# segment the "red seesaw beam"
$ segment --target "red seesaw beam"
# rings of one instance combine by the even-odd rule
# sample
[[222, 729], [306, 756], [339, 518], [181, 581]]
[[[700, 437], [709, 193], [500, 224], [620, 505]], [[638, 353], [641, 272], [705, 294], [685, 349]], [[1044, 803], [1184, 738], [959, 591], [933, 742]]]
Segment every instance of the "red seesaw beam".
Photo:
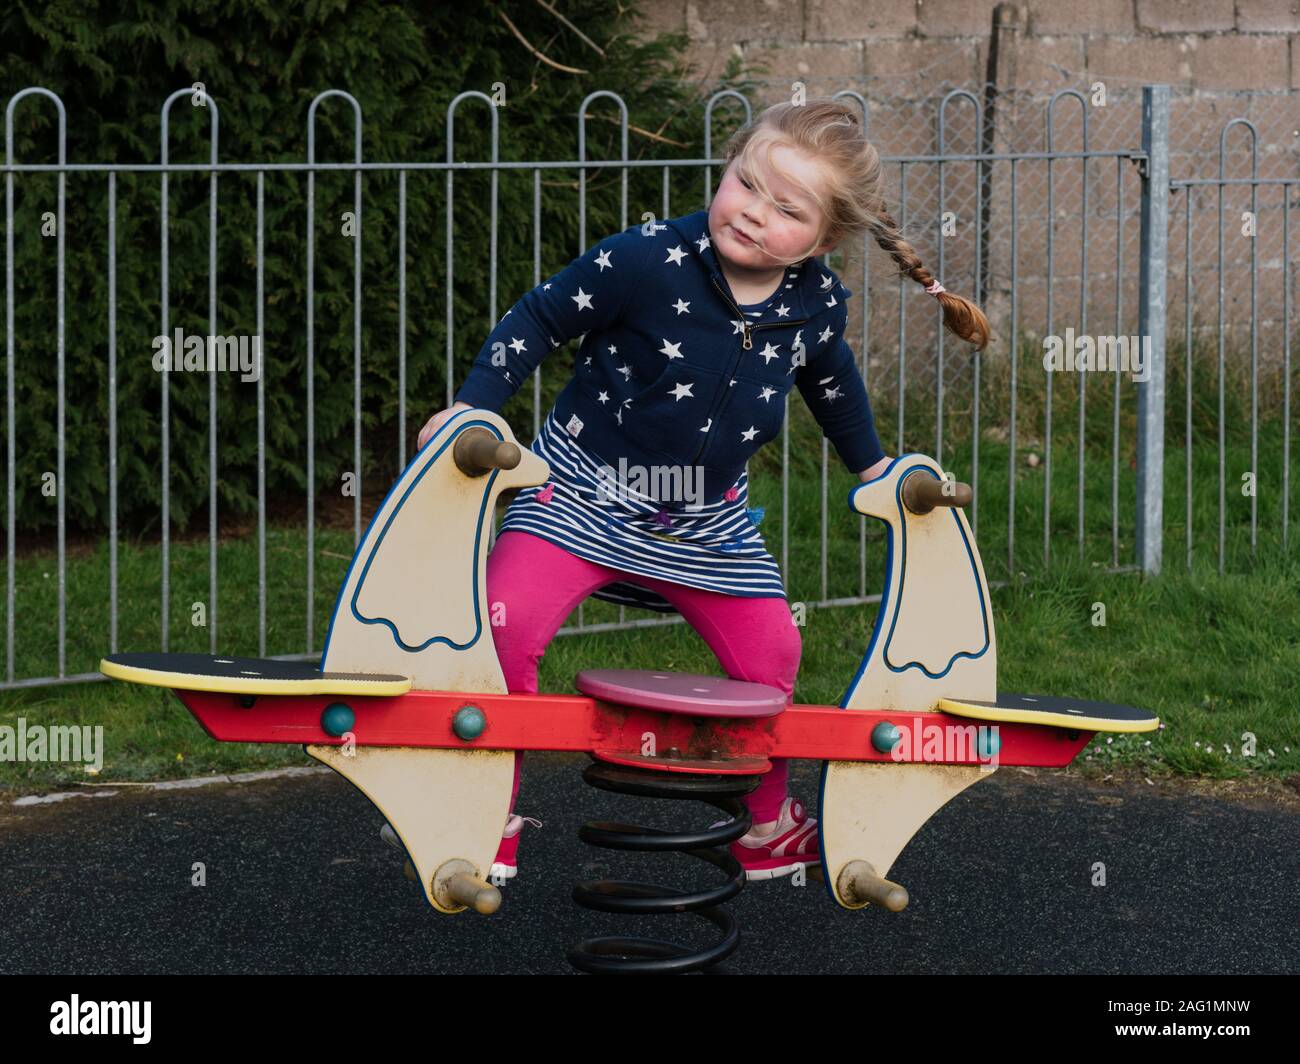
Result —
[[[468, 694], [464, 692], [416, 691], [394, 697], [284, 696], [246, 696], [175, 689], [177, 696], [211, 736], [219, 741], [340, 745], [348, 739], [325, 732], [321, 718], [327, 708], [342, 703], [356, 715], [350, 731], [357, 746], [386, 746], [598, 752], [603, 756], [635, 763], [647, 753], [671, 757], [687, 772], [693, 760], [698, 772], [763, 771], [751, 762], [777, 758], [954, 764], [987, 764], [1052, 767], [1068, 765], [1095, 733], [1040, 725], [984, 722], [937, 712], [849, 710], [834, 706], [792, 705], [773, 717], [741, 719], [698, 717], [623, 706], [586, 696], [553, 694]], [[480, 710], [486, 723], [477, 738], [461, 739], [452, 728], [458, 712]], [[878, 751], [871, 738], [881, 722], [897, 727], [901, 740], [891, 753]]]

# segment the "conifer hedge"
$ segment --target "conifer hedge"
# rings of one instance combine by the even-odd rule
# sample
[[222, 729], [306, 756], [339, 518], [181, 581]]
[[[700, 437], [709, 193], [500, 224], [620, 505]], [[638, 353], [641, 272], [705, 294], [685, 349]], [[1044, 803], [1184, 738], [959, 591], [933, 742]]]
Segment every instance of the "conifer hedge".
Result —
[[[649, 35], [628, 0], [515, 1], [498, 4], [169, 0], [116, 4], [55, 0], [42, 5], [7, 5], [0, 14], [0, 98], [34, 85], [57, 92], [67, 110], [67, 160], [72, 163], [157, 163], [161, 105], [171, 92], [201, 82], [218, 106], [221, 162], [304, 162], [308, 105], [324, 89], [345, 89], [363, 108], [362, 156], [368, 161], [444, 161], [447, 105], [461, 91], [505, 92], [498, 116], [501, 160], [566, 160], [578, 157], [578, 111], [583, 98], [597, 89], [615, 90], [629, 106], [631, 159], [703, 156], [703, 102], [720, 87], [749, 88], [734, 63], [716, 84], [683, 80], [684, 35]], [[157, 533], [161, 492], [161, 378], [153, 367], [153, 338], [160, 333], [160, 174], [120, 173], [116, 179], [116, 387], [119, 524]], [[70, 527], [107, 529], [109, 480], [108, 174], [67, 174], [65, 196], [66, 508]], [[57, 511], [41, 480], [57, 466], [57, 254], [49, 212], [57, 212], [58, 178], [52, 173], [14, 174], [16, 524], [28, 532], [51, 526]], [[300, 509], [306, 493], [306, 173], [271, 173], [265, 176], [264, 350], [267, 494], [276, 505]], [[344, 213], [353, 210], [353, 173], [333, 171], [315, 178], [315, 467], [318, 496], [335, 494], [353, 467], [353, 236], [346, 235]], [[389, 170], [362, 175], [362, 366], [363, 496], [375, 502], [398, 472], [398, 174]], [[499, 173], [496, 307], [489, 307], [490, 171], [456, 172], [454, 200], [455, 380], [457, 386], [494, 321], [533, 284], [533, 171]], [[410, 171], [407, 178], [407, 460], [420, 426], [446, 399], [446, 174]], [[169, 332], [209, 333], [209, 174], [169, 176]], [[256, 176], [242, 173], [218, 177], [217, 334], [256, 333]], [[179, 373], [170, 382], [170, 510], [173, 529], [205, 526], [209, 483], [209, 374]], [[256, 385], [218, 374], [217, 475], [221, 523], [256, 511]], [[587, 246], [663, 206], [663, 170], [629, 170], [628, 218], [622, 219], [619, 170], [587, 170]], [[578, 171], [543, 170], [541, 272], [547, 277], [580, 253]], [[14, 162], [57, 163], [57, 118], [51, 101], [28, 96], [14, 114]], [[209, 159], [210, 111], [183, 97], [172, 106], [169, 133], [170, 161], [205, 163]], [[318, 106], [316, 159], [351, 161], [354, 131], [350, 105], [335, 97]], [[455, 123], [457, 161], [491, 160], [491, 111], [481, 99], [461, 103]], [[592, 104], [586, 132], [587, 158], [619, 158], [618, 106], [607, 98]], [[702, 173], [682, 168], [671, 173], [671, 215], [704, 206]], [[572, 370], [573, 344], [543, 363], [544, 410]], [[504, 411], [522, 437], [531, 432], [531, 386]], [[715, 123], [714, 154], [742, 116], [730, 105]]]

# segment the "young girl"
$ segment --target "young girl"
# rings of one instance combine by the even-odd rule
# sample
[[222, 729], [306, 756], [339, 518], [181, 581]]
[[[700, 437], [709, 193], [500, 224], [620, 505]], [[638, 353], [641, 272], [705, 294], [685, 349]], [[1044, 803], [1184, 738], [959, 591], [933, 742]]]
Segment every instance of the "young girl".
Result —
[[[474, 407], [498, 411], [551, 349], [581, 335], [573, 376], [531, 447], [550, 464], [551, 478], [545, 486], [521, 490], [507, 510], [487, 566], [487, 601], [504, 605], [505, 623], [491, 629], [509, 692], [536, 693], [539, 660], [564, 619], [588, 595], [683, 616], [709, 645], [730, 678], [772, 685], [791, 697], [802, 648], [777, 567], [756, 527], [763, 511], [748, 510], [746, 461], [781, 429], [786, 394], [795, 383], [848, 470], [869, 481], [887, 466], [853, 351], [844, 340], [849, 290], [815, 258], [867, 231], [907, 275], [941, 300], [946, 327], [983, 348], [989, 324], [974, 304], [943, 289], [904, 240], [882, 203], [879, 160], [853, 107], [822, 99], [773, 106], [726, 144], [726, 169], [709, 210], [629, 229], [598, 244], [512, 306], [486, 341], [452, 407], [433, 416], [418, 436], [421, 447], [454, 411]], [[747, 801], [754, 825], [731, 849], [751, 880], [774, 878], [819, 858], [816, 822], [787, 791], [787, 762], [779, 758]], [[511, 812], [492, 876], [513, 877], [522, 818]], [[512, 811], [523, 757], [517, 753]]]

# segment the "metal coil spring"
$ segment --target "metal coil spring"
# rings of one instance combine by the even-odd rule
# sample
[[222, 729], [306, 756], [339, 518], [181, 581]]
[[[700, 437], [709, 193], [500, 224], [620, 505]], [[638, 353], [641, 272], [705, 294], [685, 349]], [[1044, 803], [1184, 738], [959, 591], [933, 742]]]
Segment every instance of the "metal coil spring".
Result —
[[618, 850], [648, 852], [680, 852], [714, 865], [728, 877], [719, 885], [690, 893], [654, 884], [609, 880], [579, 882], [572, 893], [576, 904], [597, 911], [646, 915], [693, 913], [715, 924], [723, 937], [706, 949], [694, 950], [673, 942], [638, 937], [606, 936], [586, 939], [567, 952], [571, 965], [591, 974], [673, 974], [710, 969], [731, 954], [740, 943], [734, 915], [720, 904], [737, 896], [746, 883], [744, 871], [726, 846], [747, 833], [753, 821], [741, 798], [759, 786], [761, 775], [703, 775], [672, 773], [596, 762], [584, 769], [583, 778], [588, 784], [610, 792], [646, 797], [699, 800], [715, 807], [731, 818], [719, 827], [676, 833], [616, 822], [588, 822], [579, 829], [579, 838], [590, 846]]

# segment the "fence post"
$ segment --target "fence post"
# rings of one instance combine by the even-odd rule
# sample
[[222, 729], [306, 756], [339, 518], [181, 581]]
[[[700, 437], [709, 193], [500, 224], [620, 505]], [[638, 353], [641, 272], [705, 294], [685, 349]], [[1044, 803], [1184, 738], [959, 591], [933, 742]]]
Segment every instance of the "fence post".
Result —
[[1169, 87], [1165, 85], [1144, 85], [1142, 148], [1146, 159], [1141, 171], [1141, 230], [1139, 300], [1139, 340], [1147, 353], [1146, 380], [1138, 382], [1136, 550], [1143, 571], [1153, 575], [1160, 573], [1163, 541], [1163, 485], [1166, 337], [1166, 292], [1169, 192]]

